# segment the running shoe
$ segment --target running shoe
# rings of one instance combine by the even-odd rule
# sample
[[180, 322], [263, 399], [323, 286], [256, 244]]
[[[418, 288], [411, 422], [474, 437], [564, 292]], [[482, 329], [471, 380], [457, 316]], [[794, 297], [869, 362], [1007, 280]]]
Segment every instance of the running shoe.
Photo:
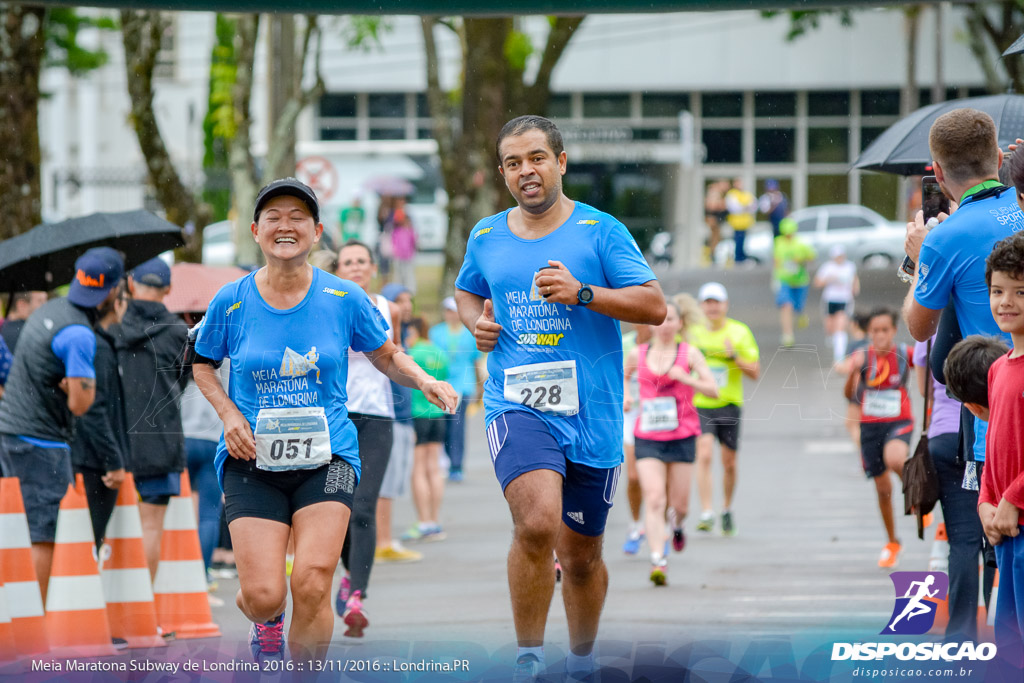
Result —
[[784, 348], [792, 348], [795, 344], [795, 337], [792, 335], [783, 335], [781, 339], [781, 346]]
[[672, 547], [675, 552], [682, 552], [685, 547], [686, 541], [684, 530], [681, 526], [672, 530]]
[[656, 558], [652, 557], [652, 561], [649, 579], [656, 586], [664, 586], [667, 582], [667, 559], [664, 557]]
[[284, 612], [276, 618], [263, 624], [253, 622], [250, 632], [250, 648], [255, 661], [262, 667], [263, 663], [269, 661], [283, 661], [284, 653], [284, 639], [283, 622]]
[[562, 569], [559, 561], [556, 555], [554, 558], [554, 565], [555, 571], [556, 583], [560, 582], [562, 577]]
[[634, 530], [629, 532], [623, 546], [623, 552], [628, 555], [636, 555], [639, 551], [642, 544], [645, 538], [645, 534], [643, 530]]
[[420, 528], [421, 535], [420, 540], [424, 542], [431, 542], [444, 540], [447, 536], [440, 525], [435, 523], [422, 526]]
[[401, 541], [412, 542], [423, 540], [423, 533], [419, 524], [415, 524], [408, 529], [400, 535]]
[[349, 575], [346, 574], [342, 577], [336, 598], [336, 611], [339, 617], [345, 616], [346, 605], [351, 593], [351, 585]]
[[454, 483], [460, 483], [464, 481], [464, 476], [463, 471], [459, 468], [453, 468], [449, 470], [448, 481]]
[[706, 511], [701, 513], [699, 520], [696, 526], [697, 531], [706, 532], [712, 532], [714, 525], [714, 513], [710, 511]]
[[900, 554], [902, 549], [899, 543], [892, 542], [887, 544], [882, 550], [878, 562], [879, 568], [888, 569], [895, 568], [898, 564]]
[[540, 660], [534, 654], [523, 654], [516, 661], [511, 679], [513, 683], [532, 683], [537, 680], [542, 668]]
[[735, 536], [737, 532], [734, 523], [732, 516], [731, 511], [727, 511], [722, 514], [721, 524], [723, 536]]
[[422, 554], [416, 551], [406, 549], [397, 542], [393, 542], [390, 546], [376, 548], [375, 553], [375, 561], [390, 563], [408, 563], [420, 561], [423, 557]]
[[809, 316], [805, 313], [801, 313], [797, 320], [797, 325], [798, 329], [806, 329], [809, 325]]
[[363, 637], [363, 632], [369, 623], [361, 601], [361, 591], [357, 590], [352, 592], [347, 601], [343, 620], [347, 627], [348, 627], [344, 634], [347, 637], [359, 638]]

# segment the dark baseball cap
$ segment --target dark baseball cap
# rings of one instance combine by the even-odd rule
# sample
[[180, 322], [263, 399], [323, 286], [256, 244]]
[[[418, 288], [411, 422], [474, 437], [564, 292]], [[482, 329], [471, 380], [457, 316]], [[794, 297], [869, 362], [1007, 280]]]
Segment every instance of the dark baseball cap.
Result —
[[253, 221], [257, 222], [260, 214], [267, 203], [273, 198], [286, 195], [298, 198], [307, 205], [315, 223], [319, 223], [319, 205], [315, 194], [311, 188], [295, 178], [289, 177], [272, 181], [260, 190], [256, 199]]
[[152, 287], [159, 288], [169, 287], [171, 283], [171, 271], [169, 266], [161, 259], [157, 257], [143, 263], [136, 267], [130, 273], [133, 280], [137, 283]]
[[109, 247], [98, 247], [90, 249], [77, 259], [75, 266], [75, 275], [70, 287], [67, 298], [72, 303], [85, 308], [94, 308], [103, 302], [109, 293], [124, 277], [124, 261], [119, 252]]

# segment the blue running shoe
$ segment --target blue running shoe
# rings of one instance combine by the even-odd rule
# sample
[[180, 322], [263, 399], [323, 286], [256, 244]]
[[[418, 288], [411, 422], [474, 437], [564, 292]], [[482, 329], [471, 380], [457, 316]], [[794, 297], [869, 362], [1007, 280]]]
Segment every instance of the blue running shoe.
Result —
[[641, 545], [645, 539], [645, 534], [643, 530], [636, 530], [628, 533], [626, 540], [623, 545], [623, 552], [628, 555], [634, 555], [638, 553]]
[[524, 654], [517, 659], [511, 679], [513, 683], [533, 683], [537, 680], [542, 668], [540, 660], [534, 654]]
[[284, 612], [274, 619], [264, 624], [253, 623], [250, 632], [250, 647], [255, 661], [262, 667], [263, 663], [269, 661], [283, 661], [284, 655], [284, 639], [283, 624]]

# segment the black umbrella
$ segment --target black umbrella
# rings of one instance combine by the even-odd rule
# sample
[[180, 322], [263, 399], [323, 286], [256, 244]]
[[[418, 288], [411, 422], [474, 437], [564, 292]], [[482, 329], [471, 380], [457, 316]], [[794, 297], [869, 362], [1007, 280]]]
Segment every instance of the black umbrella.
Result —
[[996, 95], [952, 100], [930, 105], [917, 110], [897, 122], [887, 129], [865, 149], [853, 165], [854, 169], [878, 171], [904, 175], [922, 175], [932, 159], [928, 143], [929, 132], [933, 123], [940, 116], [957, 108], [971, 108], [983, 111], [991, 115], [996, 124], [999, 146], [1004, 149], [1024, 133], [1024, 95], [1002, 94]]
[[70, 282], [74, 275], [74, 264], [77, 258], [89, 248], [107, 245], [124, 253], [127, 270], [163, 252], [184, 245], [181, 228], [147, 211], [138, 210], [118, 213], [98, 213], [50, 224], [40, 225], [23, 234], [0, 243], [0, 292], [47, 290]]

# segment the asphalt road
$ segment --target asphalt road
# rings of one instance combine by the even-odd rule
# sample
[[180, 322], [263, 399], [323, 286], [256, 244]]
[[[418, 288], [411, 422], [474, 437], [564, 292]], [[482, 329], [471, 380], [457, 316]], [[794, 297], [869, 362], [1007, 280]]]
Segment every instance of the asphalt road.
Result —
[[[623, 670], [605, 680], [634, 678], [641, 663], [678, 681], [684, 663], [700, 675], [691, 680], [729, 680], [737, 662], [747, 662], [748, 670], [772, 672], [778, 661], [748, 658], [764, 649], [781, 648], [780, 662], [798, 660], [838, 639], [876, 639], [893, 608], [893, 588], [887, 574], [875, 564], [885, 540], [873, 489], [843, 428], [842, 380], [830, 373], [816, 293], [810, 299], [811, 326], [799, 333], [796, 350], [781, 350], [767, 269], [660, 274], [666, 293], [692, 292], [710, 278], [724, 282], [732, 296], [731, 315], [750, 324], [760, 344], [763, 372], [761, 381], [748, 384], [735, 513], [739, 534], [730, 538], [693, 531], [698, 506], [693, 492], [685, 553], [670, 558], [668, 587], [656, 588], [648, 582], [647, 548], [633, 558], [621, 551], [629, 512], [621, 485], [609, 520], [605, 551], [610, 584], [599, 636], [601, 663]], [[363, 640], [346, 639], [338, 619], [330, 664], [361, 680], [506, 679], [515, 649], [504, 562], [511, 537], [511, 520], [487, 455], [481, 413], [470, 422], [465, 482], [448, 487], [442, 517], [448, 539], [418, 546], [425, 558], [414, 564], [375, 566], [367, 607], [370, 623]], [[248, 623], [232, 603], [237, 581], [221, 580], [217, 595], [227, 603], [213, 612], [225, 635], [219, 640], [176, 642], [164, 652], [134, 654], [155, 659], [248, 660]], [[864, 290], [858, 305], [898, 304], [905, 289], [888, 270], [861, 274]], [[897, 524], [905, 547], [900, 569], [926, 570], [932, 539], [917, 540], [912, 518], [899, 515]], [[547, 630], [547, 660], [555, 673], [568, 642], [564, 610], [557, 588]], [[413, 521], [411, 502], [403, 499], [395, 506], [395, 534]], [[373, 662], [419, 662], [420, 672], [373, 671]], [[428, 667], [468, 659], [469, 672], [442, 674]], [[716, 464], [716, 497], [720, 496], [720, 475]], [[226, 680], [225, 675], [212, 673], [205, 680]]]

